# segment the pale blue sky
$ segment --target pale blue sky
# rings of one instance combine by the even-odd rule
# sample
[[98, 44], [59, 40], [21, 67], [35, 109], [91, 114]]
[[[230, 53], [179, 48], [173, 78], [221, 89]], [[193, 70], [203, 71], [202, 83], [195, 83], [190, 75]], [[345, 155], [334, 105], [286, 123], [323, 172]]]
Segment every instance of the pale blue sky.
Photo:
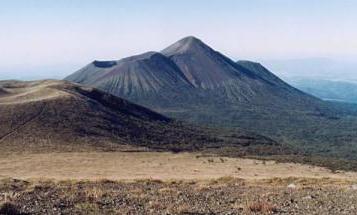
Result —
[[2, 0], [0, 10], [0, 78], [38, 78], [55, 77], [59, 78], [76, 70], [95, 59], [116, 59], [151, 50], [160, 50], [184, 36], [191, 35], [197, 36], [214, 48], [235, 59], [284, 59], [317, 57], [357, 59], [357, 1], [351, 0], [175, 0], [136, 0], [12, 0]]

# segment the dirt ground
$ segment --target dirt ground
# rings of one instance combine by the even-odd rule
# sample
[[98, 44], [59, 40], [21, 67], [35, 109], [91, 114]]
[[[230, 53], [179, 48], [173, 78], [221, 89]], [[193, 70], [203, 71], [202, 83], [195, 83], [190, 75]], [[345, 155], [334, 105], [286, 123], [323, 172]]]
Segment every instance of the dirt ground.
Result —
[[189, 180], [198, 180], [213, 179], [228, 176], [238, 178], [249, 179], [286, 178], [290, 177], [307, 178], [329, 178], [353, 180], [357, 178], [357, 173], [349, 172], [332, 172], [328, 169], [299, 164], [287, 163], [277, 163], [273, 161], [263, 161], [248, 159], [204, 156], [200, 154], [190, 153], [179, 153], [175, 154], [166, 152], [104, 152], [84, 153], [57, 153], [35, 154], [16, 154], [0, 155], [0, 178], [35, 179], [47, 179], [62, 180], [73, 179], [96, 180], [100, 179], [121, 180], [150, 179], [171, 180], [171, 179], [178, 180], [184, 179]]

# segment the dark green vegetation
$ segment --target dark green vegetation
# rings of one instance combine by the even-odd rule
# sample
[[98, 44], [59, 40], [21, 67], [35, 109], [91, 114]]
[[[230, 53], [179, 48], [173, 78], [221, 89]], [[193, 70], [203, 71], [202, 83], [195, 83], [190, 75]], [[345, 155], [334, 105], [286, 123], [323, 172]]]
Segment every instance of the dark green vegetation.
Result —
[[[0, 180], [0, 211], [12, 211], [12, 215], [19, 214], [136, 214], [256, 214], [357, 214], [357, 209], [353, 206], [357, 200], [357, 195], [348, 182], [328, 180], [298, 179], [294, 178], [284, 179], [274, 179], [253, 183], [239, 179], [226, 177], [215, 180], [202, 182], [188, 181], [178, 181], [164, 182], [156, 180], [144, 180], [132, 182], [118, 182], [105, 180], [96, 182], [84, 181], [72, 181], [54, 182], [50, 181], [32, 182], [17, 180]], [[297, 185], [298, 189], [287, 189], [289, 182]], [[7, 201], [3, 204], [5, 195], [7, 195]]]
[[150, 108], [170, 117], [219, 128], [230, 128], [251, 131], [271, 138], [298, 152], [299, 156], [327, 159], [336, 159], [357, 160], [357, 115], [354, 106], [347, 106], [323, 101], [290, 86], [258, 63], [243, 61], [234, 62], [220, 53], [207, 46], [201, 41], [193, 37], [189, 37], [181, 40], [160, 52], [151, 52], [111, 62], [103, 62], [98, 66], [97, 60], [65, 79], [95, 87], [128, 100]]
[[7, 82], [0, 82], [0, 88], [3, 93], [0, 97], [0, 142], [1, 152], [25, 152], [76, 151], [105, 150], [103, 151], [126, 150], [145, 150], [197, 151], [201, 150], [210, 151], [215, 149], [224, 150], [231, 150], [237, 154], [244, 155], [251, 153], [264, 155], [275, 154], [280, 151], [281, 146], [270, 139], [252, 133], [240, 131], [229, 132], [223, 130], [194, 127], [163, 116], [152, 111], [96, 89], [62, 81], [46, 81], [26, 82], [11, 81]]

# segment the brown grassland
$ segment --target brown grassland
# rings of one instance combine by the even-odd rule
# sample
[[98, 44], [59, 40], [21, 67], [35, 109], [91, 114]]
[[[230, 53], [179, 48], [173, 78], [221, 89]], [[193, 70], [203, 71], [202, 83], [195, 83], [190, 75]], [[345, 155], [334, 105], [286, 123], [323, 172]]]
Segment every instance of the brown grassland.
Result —
[[277, 163], [273, 161], [265, 161], [204, 155], [196, 153], [136, 152], [77, 152], [79, 153], [20, 154], [4, 155], [0, 156], [0, 171], [1, 175], [0, 186], [0, 213], [17, 214], [356, 214], [357, 210], [354, 205], [357, 200], [357, 173], [349, 172], [333, 172], [328, 169], [299, 164], [287, 163]]

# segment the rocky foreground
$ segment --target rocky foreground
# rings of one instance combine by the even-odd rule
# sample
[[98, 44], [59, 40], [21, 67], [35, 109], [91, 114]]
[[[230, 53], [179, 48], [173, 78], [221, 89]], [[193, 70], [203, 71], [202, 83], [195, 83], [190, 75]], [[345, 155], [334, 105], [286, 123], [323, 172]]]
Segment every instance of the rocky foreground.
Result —
[[94, 182], [88, 181], [65, 181], [61, 182], [45, 181], [27, 181], [8, 179], [0, 181], [0, 214], [139, 214], [357, 214], [357, 186], [351, 181], [341, 181], [329, 179], [299, 179], [295, 178], [283, 179], [274, 179], [255, 181], [249, 181], [228, 177], [215, 180], [203, 181], [169, 181], [143, 180], [131, 182], [98, 181]]

